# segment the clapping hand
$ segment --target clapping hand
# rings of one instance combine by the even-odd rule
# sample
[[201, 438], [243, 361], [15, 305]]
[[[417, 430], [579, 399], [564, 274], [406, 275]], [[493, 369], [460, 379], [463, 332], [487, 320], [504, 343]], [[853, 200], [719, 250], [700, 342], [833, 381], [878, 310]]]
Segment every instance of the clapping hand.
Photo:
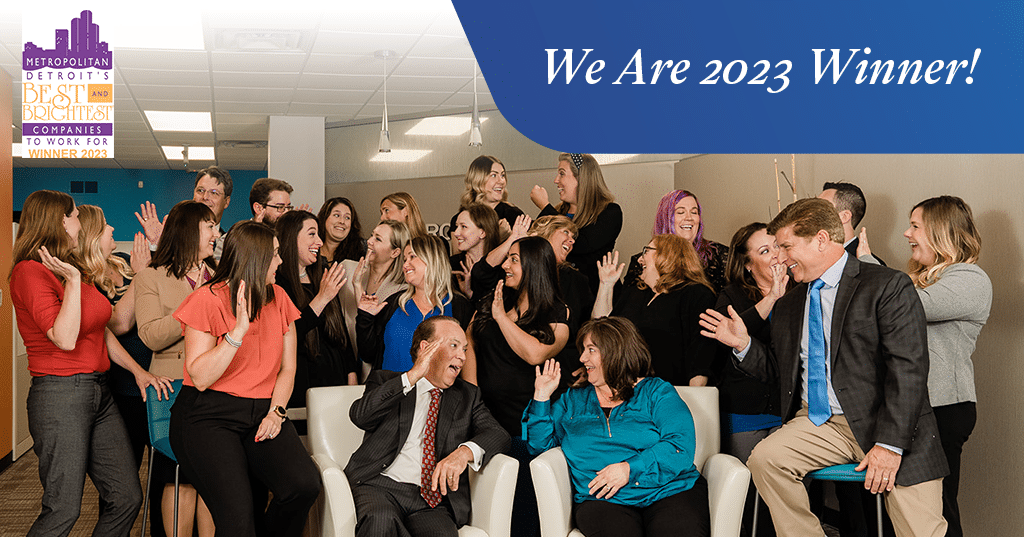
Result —
[[503, 317], [509, 317], [504, 307], [503, 294], [503, 289], [504, 281], [499, 280], [494, 291], [491, 310], [492, 316], [496, 320]]
[[145, 234], [141, 232], [136, 232], [134, 239], [132, 251], [130, 257], [130, 264], [133, 272], [137, 274], [149, 265], [152, 256]]
[[155, 205], [148, 201], [140, 205], [140, 212], [136, 212], [135, 215], [143, 228], [146, 237], [149, 242], [154, 245], [158, 244], [166, 218], [161, 223]]
[[749, 342], [749, 337], [744, 323], [731, 304], [728, 308], [729, 317], [713, 309], [707, 309], [705, 313], [701, 313], [699, 323], [703, 329], [701, 335], [718, 341], [738, 351], [742, 351]]
[[344, 267], [339, 263], [335, 262], [323, 273], [318, 294], [328, 301], [332, 300], [338, 293], [348, 280], [344, 277], [346, 273]]
[[236, 308], [235, 312], [236, 320], [231, 336], [233, 340], [240, 342], [249, 329], [250, 321], [250, 317], [247, 303], [246, 284], [243, 279], [239, 284], [236, 299]]
[[471, 281], [471, 271], [475, 262], [468, 257], [460, 262], [461, 270], [453, 270], [452, 273], [455, 277], [459, 285], [459, 288], [466, 297], [472, 298]]
[[61, 260], [51, 255], [45, 246], [41, 246], [38, 251], [41, 263], [48, 269], [52, 271], [57, 277], [67, 282], [74, 280], [80, 280], [81, 276], [80, 272], [76, 267]]
[[381, 302], [377, 296], [363, 293], [358, 302], [358, 308], [363, 311], [375, 316], [387, 305], [387, 301]]
[[535, 366], [536, 372], [534, 400], [542, 402], [549, 400], [551, 396], [557, 388], [561, 377], [560, 366], [559, 362], [554, 359], [547, 359], [543, 365], [543, 370], [541, 365]]
[[527, 236], [530, 227], [532, 223], [532, 219], [527, 215], [524, 214], [517, 217], [515, 223], [512, 227], [511, 234], [512, 240], [514, 241]]

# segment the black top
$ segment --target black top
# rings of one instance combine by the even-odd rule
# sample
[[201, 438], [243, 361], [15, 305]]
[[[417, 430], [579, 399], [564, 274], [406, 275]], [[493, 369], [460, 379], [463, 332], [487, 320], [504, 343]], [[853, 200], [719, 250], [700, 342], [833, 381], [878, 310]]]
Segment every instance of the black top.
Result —
[[[702, 264], [705, 275], [714, 288], [716, 293], [721, 291], [726, 285], [726, 263], [728, 259], [729, 248], [723, 244], [712, 241], [708, 241], [710, 247], [713, 253], [705, 264], [702, 259]], [[639, 263], [641, 252], [631, 257], [627, 271], [623, 281], [623, 285], [628, 286], [635, 286], [640, 280], [640, 276], [642, 272], [642, 268]]]
[[[779, 390], [778, 382], [765, 383], [743, 372], [737, 367], [733, 358], [733, 349], [717, 342], [715, 369], [720, 393], [720, 411], [724, 414], [767, 414], [780, 415]], [[771, 323], [767, 320], [762, 319], [755, 307], [756, 301], [747, 296], [746, 291], [739, 285], [733, 284], [726, 287], [718, 297], [715, 309], [727, 315], [727, 306], [731, 305], [741, 316], [750, 336], [757, 339], [767, 347], [771, 345]], [[770, 375], [777, 378], [777, 368], [772, 364], [774, 370]]]
[[714, 306], [715, 294], [703, 284], [688, 284], [656, 296], [650, 288], [640, 289], [635, 286], [624, 286], [614, 304], [612, 315], [625, 317], [635, 324], [644, 338], [650, 350], [655, 375], [676, 386], [687, 386], [692, 377], [701, 375], [710, 377], [716, 342], [700, 335], [699, 314]]
[[[623, 217], [621, 208], [615, 203], [610, 203], [599, 215], [594, 223], [580, 228], [572, 250], [568, 256], [567, 261], [580, 271], [589, 281], [591, 292], [596, 294], [600, 282], [597, 273], [597, 262], [614, 249], [615, 242], [621, 230]], [[552, 205], [547, 204], [538, 216], [560, 215]]]
[[[850, 243], [845, 247], [845, 249], [851, 257], [857, 258], [857, 249], [859, 245], [859, 237], [854, 237]], [[871, 255], [879, 264], [883, 266], [887, 266], [885, 262], [880, 258], [872, 253]]]
[[[307, 305], [301, 309], [301, 317], [295, 321], [297, 343], [295, 379], [291, 397], [289, 401], [289, 407], [306, 407], [306, 389], [314, 387], [347, 385], [349, 372], [358, 372], [359, 366], [351, 342], [347, 341], [348, 329], [341, 331], [346, 340], [338, 341], [328, 337], [325, 328], [326, 318], [322, 315], [317, 315], [307, 302], [316, 295], [312, 283], [302, 283], [302, 289], [306, 296]], [[298, 301], [285, 289], [294, 304]]]
[[[477, 364], [478, 384], [482, 393], [484, 403], [501, 426], [513, 437], [522, 437], [522, 417], [527, 404], [533, 397], [536, 375], [534, 366], [529, 364], [512, 350], [496, 321], [489, 315], [482, 315], [478, 312], [472, 331], [473, 343]], [[537, 323], [556, 324], [566, 324], [566, 311], [564, 307], [556, 309], [548, 319], [538, 320]], [[489, 308], [494, 294], [489, 294], [481, 303], [481, 307]], [[529, 328], [523, 328], [529, 333]]]
[[[153, 351], [146, 346], [138, 335], [137, 326], [133, 325], [130, 330], [116, 338], [125, 350], [143, 369], [148, 371], [153, 357]], [[134, 375], [111, 360], [109, 375], [112, 392], [122, 395], [141, 397]], [[125, 277], [123, 285], [113, 298], [108, 298], [112, 307], [118, 303], [133, 279]], [[113, 254], [130, 263], [130, 255], [119, 252]], [[107, 296], [101, 288], [100, 293]]]
[[[505, 220], [508, 224], [510, 228], [514, 225], [517, 217], [525, 213], [515, 206], [503, 201], [498, 203], [498, 205], [494, 208], [500, 220]], [[461, 207], [451, 218], [448, 231], [445, 235], [451, 238], [451, 234], [456, 226], [456, 222], [458, 215], [463, 211]]]

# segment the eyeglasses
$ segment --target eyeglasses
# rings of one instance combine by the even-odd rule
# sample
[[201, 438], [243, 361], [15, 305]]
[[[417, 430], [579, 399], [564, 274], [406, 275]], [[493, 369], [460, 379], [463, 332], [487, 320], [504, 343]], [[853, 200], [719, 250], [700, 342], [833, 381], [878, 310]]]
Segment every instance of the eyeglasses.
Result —
[[224, 194], [220, 190], [212, 189], [208, 190], [202, 187], [197, 187], [194, 192], [196, 196], [200, 197], [204, 197], [208, 193], [211, 198], [217, 199], [222, 198]]
[[291, 210], [295, 207], [291, 205], [280, 205], [268, 204], [263, 207], [275, 209], [280, 212], [286, 212]]
[[642, 249], [641, 256], [645, 255], [648, 251], [655, 251], [656, 253], [657, 249], [655, 247], [649, 246], [644, 246]]

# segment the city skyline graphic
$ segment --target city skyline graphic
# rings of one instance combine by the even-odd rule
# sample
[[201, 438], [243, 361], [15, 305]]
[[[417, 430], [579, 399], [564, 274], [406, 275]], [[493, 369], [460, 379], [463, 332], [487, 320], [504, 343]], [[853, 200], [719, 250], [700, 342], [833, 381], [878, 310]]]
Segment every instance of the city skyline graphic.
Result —
[[92, 22], [92, 12], [84, 9], [79, 17], [71, 19], [70, 29], [55, 29], [55, 49], [45, 49], [26, 41], [22, 56], [23, 70], [30, 71], [43, 68], [104, 69], [112, 69], [112, 53], [109, 49], [108, 43], [99, 39], [100, 30], [99, 25]]

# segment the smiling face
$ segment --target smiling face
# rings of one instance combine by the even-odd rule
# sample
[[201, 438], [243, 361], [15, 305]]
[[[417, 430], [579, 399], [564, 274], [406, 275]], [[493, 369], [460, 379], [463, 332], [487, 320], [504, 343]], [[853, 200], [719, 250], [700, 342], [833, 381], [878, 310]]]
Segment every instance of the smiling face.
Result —
[[403, 269], [406, 283], [416, 288], [422, 288], [425, 280], [427, 268], [426, 262], [415, 254], [411, 245], [407, 245], [404, 250], [404, 258]]
[[[431, 363], [428, 371], [425, 376], [434, 386], [444, 389], [451, 387], [455, 382], [465, 362], [468, 345], [465, 333], [456, 322], [448, 321], [442, 321], [435, 327], [435, 338], [440, 338], [442, 343]], [[428, 345], [425, 340], [422, 345]]]
[[641, 255], [638, 261], [642, 268], [641, 279], [647, 286], [653, 289], [660, 276], [656, 266], [656, 259], [657, 251], [653, 239], [648, 245], [643, 248]]
[[70, 237], [72, 247], [78, 247], [78, 237], [81, 230], [81, 224], [79, 218], [79, 210], [75, 204], [70, 215], [63, 216], [63, 227]]
[[691, 196], [686, 196], [677, 203], [674, 209], [674, 221], [673, 232], [688, 241], [692, 243], [698, 232], [701, 220], [697, 203], [695, 198]]
[[224, 184], [207, 174], [198, 180], [195, 186], [193, 200], [207, 205], [213, 212], [216, 220], [219, 222], [225, 209], [229, 206], [230, 200], [230, 196], [224, 196]]
[[820, 277], [828, 267], [832, 264], [824, 253], [828, 234], [822, 230], [815, 236], [804, 238], [794, 234], [792, 225], [779, 229], [775, 237], [779, 247], [779, 256], [778, 261], [788, 266], [794, 279], [799, 282], [811, 282]]
[[368, 263], [387, 262], [397, 257], [400, 252], [397, 248], [390, 248], [392, 231], [390, 227], [382, 224], [375, 227], [372, 234], [367, 240], [367, 254], [366, 258]]
[[320, 248], [323, 244], [318, 234], [318, 225], [317, 220], [312, 219], [305, 220], [297, 238], [298, 258], [300, 271], [316, 262], [318, 258]]
[[269, 285], [275, 283], [277, 269], [282, 262], [279, 252], [279, 242], [276, 236], [273, 240], [274, 253], [270, 264], [266, 280], [266, 284]]
[[203, 220], [199, 222], [199, 259], [205, 259], [214, 255], [217, 240], [220, 235], [217, 224], [211, 221]]
[[351, 228], [352, 220], [352, 213], [350, 208], [343, 203], [337, 203], [331, 210], [326, 219], [325, 224], [325, 233], [327, 238], [332, 241], [339, 243], [348, 237]]
[[272, 225], [276, 224], [277, 220], [291, 209], [290, 194], [282, 189], [270, 192], [267, 203], [264, 207], [265, 210], [263, 220], [264, 222]]
[[508, 287], [518, 289], [522, 281], [522, 268], [520, 254], [520, 248], [518, 244], [513, 244], [509, 251], [509, 254], [502, 266], [505, 272], [505, 278], [504, 285]]
[[475, 224], [470, 216], [468, 211], [461, 211], [456, 220], [456, 228], [452, 233], [452, 237], [455, 241], [456, 247], [459, 252], [465, 252], [470, 250], [482, 242], [486, 235], [484, 231]]
[[556, 259], [556, 263], [560, 264], [565, 262], [575, 243], [575, 239], [569, 230], [563, 228], [553, 232], [547, 239], [552, 246]]
[[484, 183], [483, 194], [481, 201], [489, 205], [493, 206], [502, 201], [505, 191], [507, 180], [505, 170], [501, 164], [493, 163], [490, 171]]
[[747, 264], [743, 266], [752, 274], [759, 287], [770, 287], [772, 283], [772, 267], [779, 263], [779, 247], [775, 242], [775, 237], [769, 235], [767, 230], [759, 229], [747, 240]]
[[595, 387], [600, 387], [606, 385], [602, 364], [602, 359], [601, 352], [593, 342], [589, 334], [584, 337], [583, 344], [583, 351], [580, 356], [580, 361], [586, 369], [588, 382]]
[[108, 258], [116, 248], [116, 243], [113, 237], [114, 228], [107, 223], [99, 244], [101, 252], [104, 258]]
[[395, 204], [389, 200], [384, 200], [380, 205], [381, 216], [380, 221], [389, 220], [394, 220], [405, 223], [407, 222], [408, 214], [408, 207], [401, 209]]
[[578, 181], [571, 171], [570, 164], [565, 161], [559, 161], [554, 183], [559, 193], [559, 199], [571, 205], [577, 204], [577, 197]]
[[912, 252], [911, 258], [927, 268], [934, 265], [936, 261], [936, 254], [928, 239], [923, 218], [923, 212], [920, 206], [913, 210], [911, 214], [909, 228], [905, 231], [904, 235], [908, 240], [910, 244]]

